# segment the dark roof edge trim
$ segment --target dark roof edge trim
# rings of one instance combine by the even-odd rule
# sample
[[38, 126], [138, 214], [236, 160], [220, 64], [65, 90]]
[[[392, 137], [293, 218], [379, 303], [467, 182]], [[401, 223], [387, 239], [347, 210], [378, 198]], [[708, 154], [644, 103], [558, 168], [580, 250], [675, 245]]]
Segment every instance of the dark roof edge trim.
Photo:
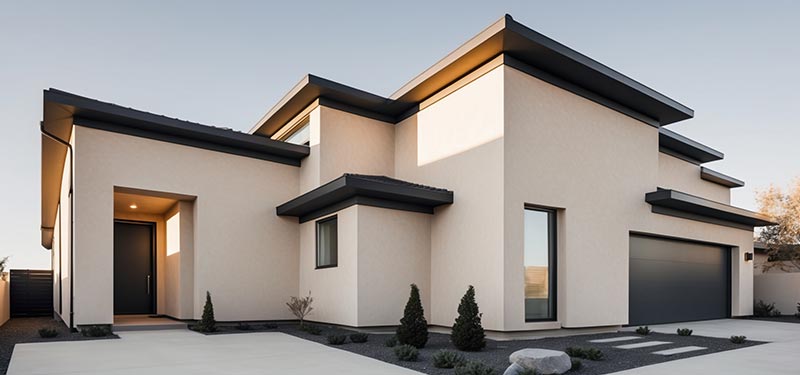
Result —
[[700, 165], [700, 164], [724, 159], [724, 154], [721, 152], [663, 127], [659, 128], [659, 145], [660, 151], [693, 163]]
[[745, 186], [745, 182], [717, 171], [710, 169], [706, 167], [701, 167], [701, 179], [731, 188], [736, 188]]
[[745, 227], [745, 229], [752, 230], [752, 227], [774, 225], [775, 223], [771, 218], [765, 215], [700, 197], [674, 190], [666, 189], [659, 190], [645, 194], [645, 201], [653, 206], [653, 212], [670, 214], [675, 212], [674, 216], [683, 216], [690, 215], [692, 219], [705, 221], [712, 220], [716, 223], [722, 221]]

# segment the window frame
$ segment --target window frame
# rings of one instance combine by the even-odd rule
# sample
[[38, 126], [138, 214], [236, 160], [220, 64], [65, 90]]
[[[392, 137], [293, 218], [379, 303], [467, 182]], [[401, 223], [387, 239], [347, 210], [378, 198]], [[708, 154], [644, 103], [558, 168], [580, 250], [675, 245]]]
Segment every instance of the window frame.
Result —
[[[530, 319], [526, 317], [524, 291], [525, 284], [523, 282], [523, 316], [525, 323], [546, 322], [558, 321], [557, 276], [557, 259], [558, 255], [557, 224], [557, 220], [558, 210], [554, 208], [525, 204], [523, 214], [523, 222], [524, 220], [524, 212], [529, 210], [532, 211], [542, 212], [547, 214], [548, 233], [548, 298], [551, 299], [551, 305], [548, 313], [549, 317]], [[524, 269], [525, 255], [524, 242], [525, 228], [523, 223], [523, 267]]]
[[[320, 269], [333, 268], [338, 267], [338, 219], [337, 215], [334, 215], [315, 221], [315, 269]], [[324, 265], [320, 265], [321, 244], [320, 241], [320, 226], [331, 221], [335, 222], [336, 227], [335, 238], [336, 255], [335, 259], [332, 259], [332, 263]]]

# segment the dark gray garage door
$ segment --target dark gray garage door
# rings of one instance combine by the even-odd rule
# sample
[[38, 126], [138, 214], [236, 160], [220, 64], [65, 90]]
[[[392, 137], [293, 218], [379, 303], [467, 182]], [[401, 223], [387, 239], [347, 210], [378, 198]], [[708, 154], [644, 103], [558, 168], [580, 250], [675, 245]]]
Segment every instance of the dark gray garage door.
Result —
[[632, 235], [630, 239], [629, 325], [638, 325], [725, 318], [730, 316], [730, 248], [704, 244], [652, 237]]

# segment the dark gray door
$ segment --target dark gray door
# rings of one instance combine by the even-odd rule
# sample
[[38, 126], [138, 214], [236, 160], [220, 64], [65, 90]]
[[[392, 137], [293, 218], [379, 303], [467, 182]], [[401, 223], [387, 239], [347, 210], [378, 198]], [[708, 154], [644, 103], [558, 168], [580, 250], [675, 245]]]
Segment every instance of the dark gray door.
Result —
[[154, 227], [153, 223], [142, 223], [115, 221], [114, 226], [114, 314], [154, 314], [154, 265], [153, 261]]
[[629, 325], [638, 325], [727, 318], [730, 314], [730, 248], [698, 243], [653, 237], [631, 235], [630, 240], [629, 311]]

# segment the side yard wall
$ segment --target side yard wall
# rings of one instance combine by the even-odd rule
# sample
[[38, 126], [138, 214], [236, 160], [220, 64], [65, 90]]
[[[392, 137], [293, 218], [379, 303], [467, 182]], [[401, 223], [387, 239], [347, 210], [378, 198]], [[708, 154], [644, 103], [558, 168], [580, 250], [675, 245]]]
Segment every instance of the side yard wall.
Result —
[[754, 301], [762, 300], [767, 303], [774, 303], [776, 308], [784, 315], [791, 315], [798, 312], [797, 307], [800, 302], [800, 272], [777, 272], [775, 273], [768, 273], [758, 274], [754, 276]]
[[10, 283], [4, 279], [0, 278], [0, 326], [2, 326], [5, 322], [9, 320], [10, 316]]

